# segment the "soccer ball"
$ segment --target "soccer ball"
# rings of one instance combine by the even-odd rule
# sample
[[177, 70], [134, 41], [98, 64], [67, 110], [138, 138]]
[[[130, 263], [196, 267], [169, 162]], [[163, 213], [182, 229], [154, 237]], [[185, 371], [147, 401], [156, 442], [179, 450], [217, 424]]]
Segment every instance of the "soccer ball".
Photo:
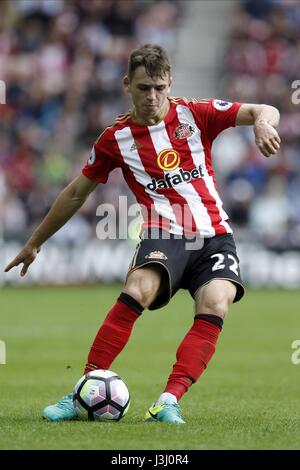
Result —
[[114, 372], [107, 370], [103, 370], [99, 369], [88, 373], [81, 377], [74, 387], [73, 394], [73, 403], [79, 418], [84, 420], [97, 421], [114, 420], [118, 421], [127, 413], [130, 402], [130, 395], [127, 387], [123, 380]]

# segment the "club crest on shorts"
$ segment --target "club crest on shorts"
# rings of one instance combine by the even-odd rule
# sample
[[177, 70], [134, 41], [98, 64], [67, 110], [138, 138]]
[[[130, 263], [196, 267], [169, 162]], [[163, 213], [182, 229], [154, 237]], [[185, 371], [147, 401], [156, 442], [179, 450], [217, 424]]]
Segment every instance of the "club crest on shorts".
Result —
[[175, 130], [173, 134], [173, 136], [177, 139], [183, 139], [192, 136], [195, 131], [195, 128], [191, 125], [187, 123], [181, 123]]
[[215, 99], [214, 101], [213, 99], [213, 104], [214, 108], [220, 111], [225, 111], [229, 109], [232, 105], [232, 103], [231, 102]]
[[145, 256], [145, 258], [150, 259], [161, 259], [165, 260], [168, 259], [166, 255], [160, 251], [156, 250], [157, 251], [154, 251]]

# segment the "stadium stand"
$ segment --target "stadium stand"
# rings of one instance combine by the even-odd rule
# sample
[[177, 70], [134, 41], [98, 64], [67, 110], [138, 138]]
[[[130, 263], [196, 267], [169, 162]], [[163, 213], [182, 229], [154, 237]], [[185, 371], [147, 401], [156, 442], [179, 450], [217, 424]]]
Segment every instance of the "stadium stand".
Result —
[[282, 141], [281, 150], [275, 158], [263, 159], [255, 146], [252, 130], [247, 127], [240, 128], [238, 135], [235, 130], [218, 140], [216, 152], [216, 164], [218, 165], [225, 204], [235, 225], [238, 226], [237, 235], [246, 240], [254, 239], [275, 250], [300, 249], [300, 173], [299, 158], [300, 152], [299, 129], [300, 120], [299, 107], [293, 98], [295, 94], [292, 84], [299, 78], [300, 67], [299, 38], [300, 2], [244, 0], [235, 15], [232, 32], [227, 45], [220, 77], [221, 83], [221, 94], [230, 100], [271, 104], [277, 107], [281, 113], [279, 132]]
[[[89, 154], [92, 143], [114, 117], [128, 109], [128, 101], [122, 92], [120, 77], [125, 73], [128, 54], [136, 45], [151, 41], [161, 43], [174, 58], [176, 50], [177, 25], [184, 15], [184, 2], [171, 0], [107, 0], [103, 1], [65, 0], [48, 1], [22, 0], [16, 2], [1, 0], [0, 45], [0, 79], [6, 82], [6, 105], [0, 107], [0, 241], [24, 242], [49, 208], [60, 189], [79, 173]], [[281, 150], [275, 158], [265, 159], [257, 150], [251, 128], [245, 127], [227, 131], [217, 139], [214, 149], [219, 189], [233, 224], [238, 242], [247, 247], [242, 253], [247, 264], [252, 262], [247, 243], [257, 243], [250, 253], [257, 253], [257, 246], [264, 247], [275, 253], [300, 250], [300, 205], [299, 128], [300, 121], [299, 104], [293, 98], [295, 91], [291, 85], [300, 79], [300, 37], [299, 32], [300, 2], [277, 0], [240, 0], [231, 19], [232, 29], [216, 63], [219, 70], [215, 96], [236, 101], [273, 104], [281, 110], [280, 134], [282, 141]], [[117, 205], [119, 194], [128, 195], [129, 203], [134, 201], [117, 169], [110, 175], [110, 184], [98, 187], [81, 210], [54, 238], [57, 244], [76, 243], [79, 232], [81, 242], [95, 243], [97, 219], [94, 207], [106, 202]], [[299, 257], [291, 260], [290, 270], [293, 287], [300, 286]], [[282, 260], [278, 258], [278, 269], [266, 268], [263, 281], [267, 282], [278, 271], [277, 286], [282, 284]], [[245, 276], [258, 282], [258, 268], [244, 269]], [[119, 254], [123, 264], [119, 278], [126, 272], [127, 260], [122, 260], [126, 248]], [[274, 266], [275, 261], [264, 253], [265, 265]], [[103, 271], [94, 278], [115, 278]], [[61, 279], [73, 280], [62, 272]], [[199, 83], [199, 97], [203, 97]], [[37, 273], [35, 279], [43, 279]]]
[[[180, 2], [168, 1], [100, 0], [87, 2], [83, 0], [25, 1], [12, 2], [4, 0], [1, 4], [1, 14], [4, 20], [0, 25], [0, 62], [1, 78], [6, 84], [6, 106], [1, 106], [0, 139], [0, 191], [1, 235], [4, 240], [25, 240], [49, 208], [55, 196], [64, 185], [78, 174], [89, 155], [93, 142], [114, 117], [128, 109], [128, 102], [122, 91], [121, 77], [125, 74], [129, 52], [136, 46], [150, 41], [160, 43], [171, 55], [175, 45], [175, 31]], [[111, 178], [111, 184], [96, 190], [82, 210], [56, 237], [60, 241], [72, 241], [79, 232], [82, 239], [95, 237], [95, 206], [102, 202], [114, 203], [119, 194], [129, 194], [119, 171], [115, 171]]]

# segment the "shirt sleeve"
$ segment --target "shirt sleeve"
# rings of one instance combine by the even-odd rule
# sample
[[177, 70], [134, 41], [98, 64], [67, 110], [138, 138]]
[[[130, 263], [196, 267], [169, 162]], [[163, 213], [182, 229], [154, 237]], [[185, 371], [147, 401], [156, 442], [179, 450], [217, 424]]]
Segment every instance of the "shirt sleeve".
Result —
[[201, 127], [206, 133], [208, 138], [211, 142], [224, 130], [235, 125], [237, 114], [242, 104], [237, 102], [230, 102], [217, 99], [211, 99], [204, 101], [194, 102], [193, 105], [194, 111], [200, 122]]
[[90, 157], [89, 157], [85, 166], [83, 167], [82, 172], [85, 176], [94, 181], [98, 183], [106, 183], [110, 172], [118, 166], [117, 160], [114, 155], [113, 150], [113, 144], [112, 139], [107, 130], [103, 132], [95, 143], [91, 151]]

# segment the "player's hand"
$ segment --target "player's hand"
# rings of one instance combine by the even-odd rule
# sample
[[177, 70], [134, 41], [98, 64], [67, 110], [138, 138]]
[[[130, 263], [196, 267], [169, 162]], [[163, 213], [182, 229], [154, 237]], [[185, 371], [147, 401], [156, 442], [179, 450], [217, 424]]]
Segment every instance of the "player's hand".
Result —
[[17, 266], [23, 262], [23, 266], [20, 275], [23, 276], [26, 274], [30, 265], [35, 259], [37, 255], [40, 251], [40, 248], [37, 248], [26, 245], [16, 257], [6, 266], [5, 271], [6, 272], [10, 271], [13, 267]]
[[275, 128], [273, 127], [265, 121], [262, 120], [255, 123], [253, 128], [255, 136], [255, 141], [257, 146], [261, 152], [264, 156], [269, 157], [274, 154], [276, 154], [280, 147], [281, 140]]

